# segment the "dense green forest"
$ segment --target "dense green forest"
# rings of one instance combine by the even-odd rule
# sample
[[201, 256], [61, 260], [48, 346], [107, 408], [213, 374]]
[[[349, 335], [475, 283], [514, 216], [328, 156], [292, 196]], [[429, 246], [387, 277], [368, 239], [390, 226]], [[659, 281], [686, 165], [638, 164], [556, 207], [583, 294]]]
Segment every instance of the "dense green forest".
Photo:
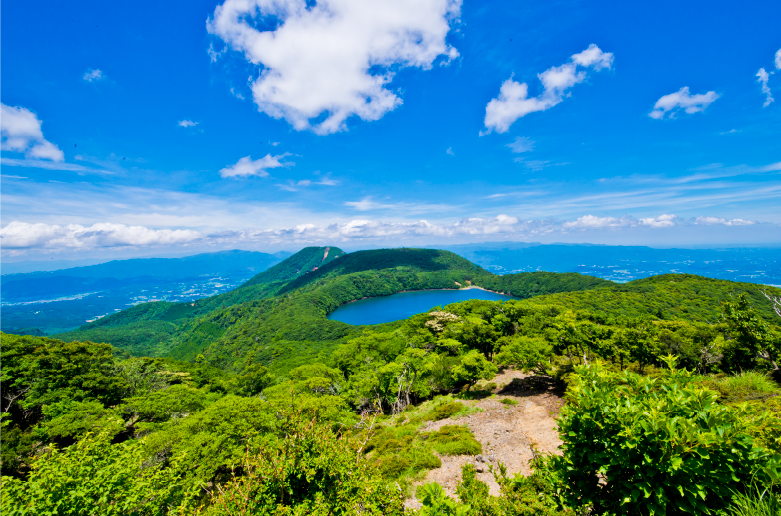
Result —
[[[349, 253], [331, 247], [325, 264], [325, 248], [307, 248], [231, 292], [188, 304], [148, 303], [114, 314], [57, 338], [2, 334], [2, 514], [443, 514], [448, 515], [781, 514], [781, 406], [778, 362], [781, 349], [781, 308], [778, 289], [684, 275], [662, 275], [621, 285], [575, 274], [533, 273], [498, 276], [446, 251], [406, 249]], [[490, 381], [501, 370], [527, 371], [522, 390], [502, 399], [512, 405], [518, 392], [550, 391], [565, 398], [558, 422], [561, 450], [552, 454], [535, 452], [532, 475], [511, 474], [502, 466], [491, 467], [500, 490], [493, 496], [470, 463], [464, 466], [454, 497], [423, 477], [449, 456], [481, 455], [484, 446], [462, 421], [476, 410], [471, 402], [503, 391]], [[433, 309], [403, 321], [373, 326], [352, 326], [325, 318], [329, 312], [352, 300], [411, 290], [465, 287], [471, 285], [516, 295], [511, 301], [467, 301]], [[430, 421], [448, 423], [428, 431]], [[404, 503], [417, 498], [420, 508]]]

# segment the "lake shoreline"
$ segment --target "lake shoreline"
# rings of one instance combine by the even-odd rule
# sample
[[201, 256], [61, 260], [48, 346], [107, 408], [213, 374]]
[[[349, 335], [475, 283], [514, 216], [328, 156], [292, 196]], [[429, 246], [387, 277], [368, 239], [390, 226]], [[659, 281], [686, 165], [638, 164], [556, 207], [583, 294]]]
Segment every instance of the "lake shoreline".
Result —
[[[425, 313], [435, 306], [444, 306], [473, 299], [496, 301], [503, 301], [519, 299], [513, 296], [474, 285], [470, 285], [466, 287], [410, 290], [405, 290], [386, 295], [368, 296], [352, 300], [337, 307], [325, 316], [329, 319], [355, 325], [379, 324], [403, 319], [418, 313]], [[359, 312], [369, 313], [376, 312], [365, 320], [362, 316], [356, 319]], [[354, 304], [358, 301], [369, 303], [360, 307]], [[400, 294], [417, 294], [411, 297], [404, 296], [394, 297]], [[387, 315], [378, 317], [377, 308]], [[342, 312], [347, 309], [347, 313]]]
[[383, 296], [368, 296], [352, 300], [339, 306], [327, 315], [329, 315], [340, 308], [362, 300], [389, 297], [398, 294], [406, 293], [423, 292], [448, 291], [459, 291], [475, 289], [519, 299], [512, 295], [496, 291], [477, 286], [471, 285], [466, 287], [449, 289], [444, 288], [440, 289], [431, 289], [405, 290], [396, 292]]

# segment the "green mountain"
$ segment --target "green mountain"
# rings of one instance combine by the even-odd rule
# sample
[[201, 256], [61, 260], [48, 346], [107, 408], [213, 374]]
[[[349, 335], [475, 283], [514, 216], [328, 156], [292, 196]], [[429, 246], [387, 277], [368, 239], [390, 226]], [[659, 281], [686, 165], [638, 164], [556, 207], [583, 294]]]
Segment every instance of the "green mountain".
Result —
[[330, 263], [336, 259], [345, 255], [344, 251], [336, 247], [307, 247], [278, 264], [265, 271], [260, 273], [244, 283], [243, 287], [265, 283], [274, 283], [284, 281], [289, 281], [316, 271]]
[[326, 316], [341, 305], [362, 298], [390, 295], [401, 291], [433, 289], [455, 289], [472, 285], [503, 292], [522, 298], [548, 293], [597, 288], [612, 284], [604, 280], [577, 274], [531, 273], [496, 276], [451, 252], [426, 249], [392, 249], [363, 251], [347, 254], [335, 247], [310, 247], [306, 248], [253, 278], [233, 291], [189, 303], [154, 302], [142, 304], [106, 317], [56, 337], [69, 341], [107, 342], [135, 356], [168, 356], [181, 360], [193, 360], [202, 353], [219, 366], [238, 370], [253, 362], [282, 364], [292, 357], [298, 357], [297, 361], [330, 348], [341, 339], [360, 330], [344, 323], [328, 320]]
[[142, 304], [83, 326], [75, 331], [56, 336], [66, 341], [85, 341], [106, 342], [135, 356], [167, 356], [178, 360], [193, 361], [202, 353], [213, 366], [238, 372], [254, 364], [264, 364], [281, 374], [324, 353], [330, 353], [341, 341], [362, 332], [362, 328], [327, 319], [328, 315], [341, 305], [363, 298], [389, 295], [404, 291], [434, 289], [456, 289], [471, 285], [509, 294], [522, 299], [534, 297], [534, 304], [548, 304], [626, 317], [652, 316], [659, 318], [679, 317], [694, 321], [717, 322], [721, 313], [720, 303], [747, 292], [764, 318], [773, 319], [772, 310], [756, 286], [689, 275], [665, 275], [619, 284], [575, 273], [525, 273], [497, 276], [449, 251], [425, 249], [394, 249], [361, 251], [345, 255], [339, 248], [311, 247], [299, 252], [230, 292], [188, 304], [159, 302]]
[[[319, 266], [325, 253], [309, 251], [262, 280], [196, 303], [146, 303], [55, 338], [2, 334], [2, 513], [24, 508], [26, 514], [95, 513], [150, 514], [338, 514], [356, 511], [379, 515], [481, 514], [500, 516], [580, 514], [678, 514], [758, 514], [757, 505], [781, 502], [779, 492], [756, 490], [756, 486], [771, 486], [781, 475], [781, 389], [777, 382], [781, 352], [781, 323], [760, 286], [677, 274], [658, 276], [620, 285], [576, 274], [530, 273], [498, 277], [447, 251], [398, 249], [350, 253]], [[501, 301], [469, 300], [388, 324], [355, 327], [326, 317], [348, 301], [407, 290], [464, 288], [469, 285], [515, 293], [520, 299]], [[499, 468], [500, 495], [490, 496], [480, 460], [504, 462], [520, 453], [505, 434], [532, 425], [558, 436], [564, 446], [537, 451], [531, 476], [513, 476]], [[417, 486], [428, 470], [439, 468], [448, 454], [465, 460], [454, 501], [436, 484]], [[485, 421], [511, 423], [506, 432], [484, 433]], [[404, 508], [404, 497], [416, 497], [424, 504], [419, 513]], [[545, 403], [540, 415], [515, 405]], [[563, 403], [555, 424], [549, 414]], [[768, 288], [767, 295], [781, 297], [781, 290]]]

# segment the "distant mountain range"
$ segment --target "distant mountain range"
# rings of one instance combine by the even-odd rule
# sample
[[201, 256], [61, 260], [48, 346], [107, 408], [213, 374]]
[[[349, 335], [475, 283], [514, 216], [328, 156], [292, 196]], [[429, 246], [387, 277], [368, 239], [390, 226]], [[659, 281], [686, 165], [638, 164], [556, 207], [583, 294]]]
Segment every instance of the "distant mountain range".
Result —
[[619, 282], [624, 282], [661, 274], [674, 273], [686, 273], [727, 280], [774, 285], [781, 285], [781, 248], [676, 249], [662, 249], [639, 246], [616, 246], [577, 244], [556, 244], [546, 245], [531, 243], [500, 242], [494, 243], [457, 245], [441, 247], [464, 257], [490, 271], [499, 274], [539, 271], [560, 272], [577, 272]]
[[17, 331], [37, 328], [44, 333], [69, 330], [91, 320], [138, 303], [155, 300], [178, 301], [189, 301], [231, 290], [245, 281], [290, 256], [287, 252], [272, 254], [238, 250], [231, 250], [179, 258], [144, 258], [112, 261], [105, 263], [57, 270], [10, 274], [4, 274], [1, 279], [3, 312], [2, 331]]
[[[294, 280], [291, 288], [321, 276], [335, 266], [348, 267], [352, 259], [333, 261], [347, 253], [336, 247], [308, 247], [283, 262], [291, 253], [283, 252], [272, 254], [237, 250], [203, 254], [181, 258], [138, 258], [56, 270], [2, 275], [2, 331], [52, 334], [67, 331], [135, 304], [151, 301], [186, 302], [231, 291], [242, 284], [246, 286]], [[621, 283], [666, 273], [685, 273], [726, 280], [781, 286], [781, 248], [679, 249], [661, 249], [639, 246], [614, 246], [579, 244], [550, 244], [506, 242], [444, 246], [444, 248], [497, 275], [526, 272], [573, 272]], [[362, 259], [399, 259], [399, 255], [367, 252]], [[377, 262], [372, 269], [383, 269], [392, 265]], [[54, 262], [31, 262], [51, 267]], [[16, 264], [16, 270], [24, 269], [22, 265]]]

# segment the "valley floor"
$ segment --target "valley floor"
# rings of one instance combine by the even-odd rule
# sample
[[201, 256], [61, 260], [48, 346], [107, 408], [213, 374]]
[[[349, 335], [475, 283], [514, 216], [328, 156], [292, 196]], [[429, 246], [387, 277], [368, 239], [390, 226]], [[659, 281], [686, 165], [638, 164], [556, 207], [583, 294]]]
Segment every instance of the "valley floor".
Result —
[[[488, 485], [492, 496], [499, 496], [499, 487], [488, 467], [497, 467], [499, 462], [505, 465], [509, 474], [521, 473], [528, 476], [531, 472], [528, 465], [533, 457], [532, 447], [539, 453], [556, 453], [561, 444], [555, 420], [564, 402], [560, 394], [548, 389], [527, 389], [532, 376], [513, 370], [505, 370], [489, 382], [497, 385], [494, 396], [476, 400], [462, 402], [480, 410], [468, 415], [426, 423], [421, 432], [437, 431], [446, 425], [466, 425], [482, 445], [484, 454], [476, 457], [471, 455], [449, 456], [440, 456], [443, 466], [429, 471], [419, 485], [434, 482], [438, 482], [449, 496], [456, 498], [456, 485], [461, 479], [461, 467], [468, 463], [474, 464], [478, 472], [477, 478]], [[406, 505], [411, 508], [420, 508], [420, 503], [413, 498], [407, 501]], [[507, 404], [501, 400], [509, 400], [517, 404]]]

